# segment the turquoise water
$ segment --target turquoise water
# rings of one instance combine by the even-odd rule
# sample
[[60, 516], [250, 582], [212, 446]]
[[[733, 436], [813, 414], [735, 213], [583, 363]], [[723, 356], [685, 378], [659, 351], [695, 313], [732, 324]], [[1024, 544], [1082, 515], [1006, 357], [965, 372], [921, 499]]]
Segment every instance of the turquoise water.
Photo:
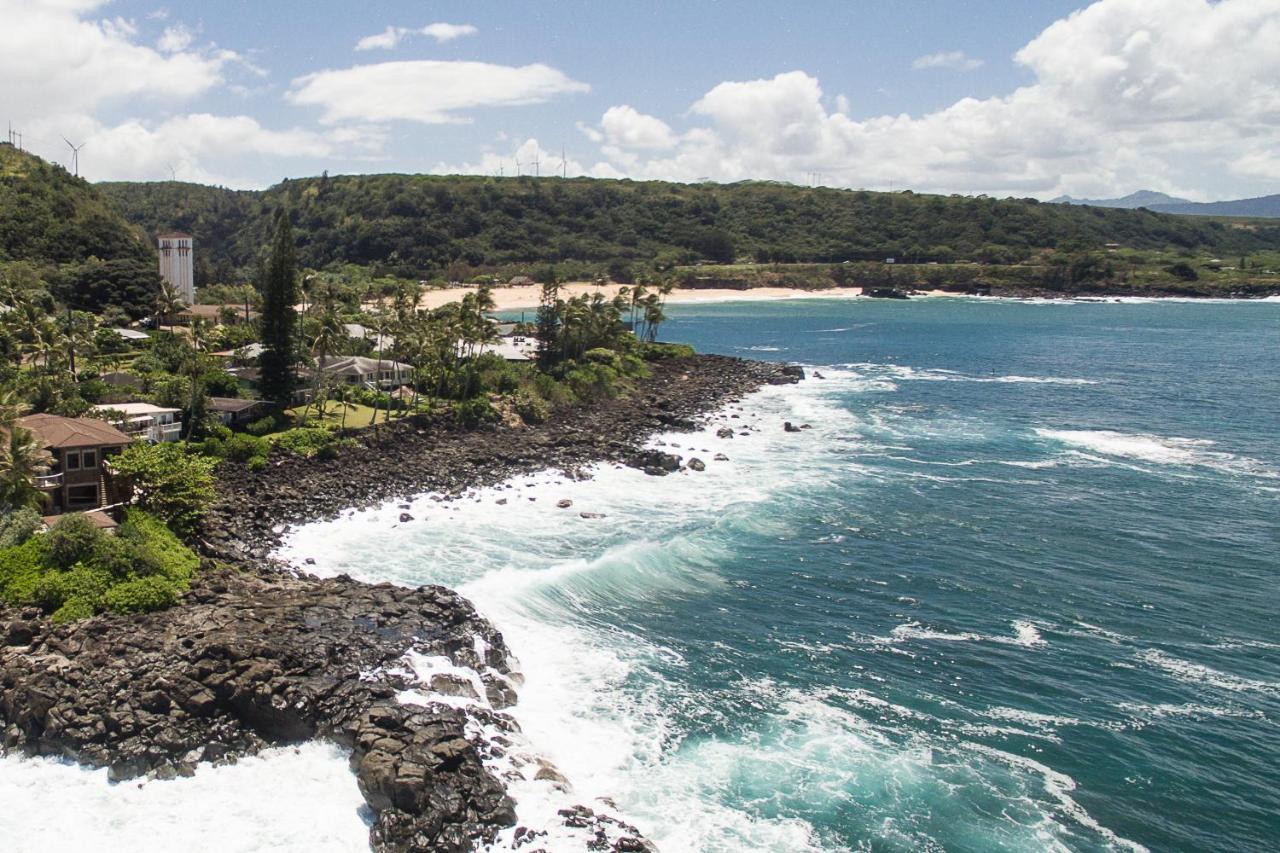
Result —
[[[461, 587], [506, 634], [528, 677], [517, 714], [527, 734], [573, 781], [577, 798], [607, 795], [665, 850], [1106, 850], [1269, 850], [1280, 840], [1280, 514], [1280, 304], [1179, 303], [1071, 304], [939, 299], [902, 302], [815, 300], [674, 307], [662, 336], [710, 351], [814, 365], [825, 377], [752, 395], [701, 435], [660, 438], [708, 461], [707, 471], [656, 479], [609, 467], [581, 484], [545, 474], [487, 492], [458, 505], [415, 502], [418, 525], [392, 526], [395, 508], [301, 531], [290, 548], [330, 570], [406, 583], [434, 581]], [[713, 436], [720, 424], [752, 430], [730, 440]], [[782, 432], [783, 419], [812, 426], [799, 434]], [[603, 511], [605, 519], [583, 520], [578, 510]]]

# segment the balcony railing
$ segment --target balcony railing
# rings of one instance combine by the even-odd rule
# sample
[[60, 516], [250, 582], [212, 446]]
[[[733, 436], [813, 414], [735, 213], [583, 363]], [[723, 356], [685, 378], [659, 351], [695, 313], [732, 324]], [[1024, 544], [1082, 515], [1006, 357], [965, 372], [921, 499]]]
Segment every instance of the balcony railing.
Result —
[[37, 489], [44, 490], [55, 489], [61, 487], [63, 480], [63, 474], [59, 472], [49, 474], [33, 476], [33, 484]]

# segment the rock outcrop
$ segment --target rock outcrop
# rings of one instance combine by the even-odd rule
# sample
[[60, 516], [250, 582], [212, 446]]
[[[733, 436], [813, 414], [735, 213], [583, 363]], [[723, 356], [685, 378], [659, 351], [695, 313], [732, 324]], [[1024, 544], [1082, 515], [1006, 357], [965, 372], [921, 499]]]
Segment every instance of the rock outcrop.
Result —
[[[336, 516], [342, 510], [430, 491], [453, 493], [551, 467], [579, 477], [583, 466], [602, 461], [636, 465], [657, 474], [679, 470], [681, 457], [642, 446], [657, 431], [692, 428], [707, 412], [764, 384], [800, 381], [800, 369], [707, 355], [658, 363], [636, 395], [564, 412], [536, 427], [497, 426], [506, 435], [462, 430], [447, 421], [418, 418], [363, 432], [337, 459], [277, 458], [261, 473], [227, 462], [219, 468], [219, 498], [197, 537], [207, 563], [181, 605], [165, 611], [128, 617], [105, 615], [57, 626], [37, 610], [0, 607], [0, 742], [6, 750], [61, 757], [108, 769], [112, 779], [191, 775], [201, 762], [227, 763], [272, 745], [325, 737], [348, 747], [360, 790], [376, 816], [369, 838], [377, 851], [462, 851], [489, 843], [503, 833], [514, 846], [537, 845], [541, 830], [515, 826], [516, 812], [504, 785], [519, 764], [536, 768], [536, 778], [569, 790], [570, 782], [551, 766], [508, 752], [519, 730], [508, 713], [520, 680], [500, 634], [464, 599], [443, 587], [404, 588], [306, 576], [269, 558], [285, 525]], [[635, 828], [604, 812], [579, 805], [559, 813], [565, 827], [582, 829], [586, 849], [651, 850]], [[449, 671], [417, 672], [414, 662], [431, 661]]]

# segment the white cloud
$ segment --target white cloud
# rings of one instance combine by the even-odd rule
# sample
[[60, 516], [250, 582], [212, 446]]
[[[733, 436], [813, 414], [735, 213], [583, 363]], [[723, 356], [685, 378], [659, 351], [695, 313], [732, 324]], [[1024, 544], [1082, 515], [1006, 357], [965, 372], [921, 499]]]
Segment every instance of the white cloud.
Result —
[[173, 26], [166, 27], [157, 42], [157, 48], [164, 53], [175, 53], [188, 49], [194, 40], [194, 35], [190, 29], [181, 23]]
[[383, 32], [362, 38], [356, 43], [355, 50], [360, 51], [379, 49], [392, 49], [407, 37], [421, 35], [432, 38], [438, 43], [445, 43], [467, 35], [472, 35], [478, 32], [475, 26], [468, 24], [457, 24], [436, 22], [417, 29], [402, 27], [388, 26]]
[[517, 67], [480, 62], [421, 60], [379, 63], [340, 70], [324, 70], [295, 79], [286, 97], [293, 104], [322, 107], [321, 122], [330, 123], [352, 120], [375, 122], [403, 120], [434, 124], [467, 122], [461, 111], [479, 107], [512, 106], [542, 103], [557, 95], [586, 92], [591, 88], [566, 76], [563, 72], [540, 63]]
[[[283, 161], [341, 156], [351, 158], [377, 154], [385, 142], [385, 131], [377, 127], [359, 126], [336, 128], [320, 132], [301, 128], [269, 130], [252, 117], [242, 115], [226, 116], [197, 113], [174, 116], [159, 122], [134, 119], [108, 126], [86, 116], [62, 115], [44, 117], [26, 125], [34, 136], [57, 138], [62, 132], [84, 145], [80, 158], [80, 174], [92, 180], [166, 180], [176, 173], [177, 179], [245, 188], [262, 185], [245, 173], [246, 163], [262, 158]], [[65, 151], [54, 150], [38, 152], [52, 160], [66, 162]]]
[[971, 71], [983, 66], [984, 60], [967, 56], [963, 50], [937, 52], [919, 57], [912, 62], [912, 69], [919, 70], [942, 68], [963, 71]]
[[1035, 76], [1033, 82], [1001, 97], [962, 99], [945, 108], [918, 116], [899, 114], [853, 120], [847, 100], [835, 99], [835, 112], [828, 111], [819, 80], [799, 70], [766, 79], [720, 83], [692, 105], [688, 116], [699, 125], [674, 135], [675, 146], [649, 151], [622, 145], [601, 126], [592, 130], [609, 162], [633, 177], [683, 180], [765, 178], [799, 181], [806, 172], [817, 171], [832, 185], [1043, 196], [1112, 194], [1145, 187], [1196, 197], [1195, 188], [1213, 187], [1217, 194], [1280, 192], [1280, 5], [1280, 0], [1162, 0], [1103, 0], [1050, 26], [1017, 53], [1015, 59]]
[[383, 32], [362, 38], [357, 42], [355, 50], [362, 51], [377, 49], [393, 49], [409, 31], [405, 28], [400, 28], [388, 26]]
[[447, 42], [464, 36], [476, 34], [477, 28], [472, 25], [466, 24], [454, 24], [439, 22], [424, 26], [419, 32], [434, 39], [439, 43]]
[[604, 114], [601, 121], [604, 140], [607, 144], [626, 149], [642, 149], [663, 150], [673, 148], [678, 142], [677, 136], [667, 124], [658, 118], [641, 113], [628, 105], [610, 107]]
[[0, 82], [0, 104], [8, 115], [20, 120], [47, 112], [53, 104], [62, 111], [89, 111], [106, 102], [123, 102], [142, 97], [170, 99], [195, 97], [222, 83], [226, 67], [240, 58], [233, 52], [209, 49], [191, 50], [176, 33], [167, 40], [164, 52], [136, 43], [137, 28], [124, 19], [89, 20], [84, 17], [103, 4], [98, 0], [0, 0]]
[[586, 176], [610, 178], [624, 177], [622, 173], [610, 164], [601, 161], [589, 167], [561, 152], [553, 152], [541, 147], [536, 138], [528, 138], [508, 152], [485, 150], [477, 161], [451, 164], [439, 161], [431, 170], [431, 174], [475, 174], [510, 177], [521, 175], [539, 175], [544, 177], [560, 175], [570, 177]]
[[[0, 0], [0, 113], [13, 118], [27, 148], [47, 159], [67, 165], [70, 155], [63, 136], [81, 145], [80, 173], [91, 180], [179, 178], [235, 186], [260, 185], [250, 174], [280, 175], [280, 164], [262, 169], [262, 161], [294, 162], [324, 157], [362, 158], [379, 154], [387, 136], [384, 129], [358, 124], [338, 129], [268, 129], [252, 116], [221, 116], [190, 108], [191, 102], [208, 93], [238, 87], [227, 79], [233, 71], [261, 78], [267, 74], [234, 51], [211, 45], [197, 45], [193, 30], [178, 22], [168, 22], [152, 47], [140, 41], [146, 37], [132, 20], [90, 18], [107, 3], [102, 0]], [[126, 117], [103, 120], [101, 114], [116, 115], [127, 109]]]

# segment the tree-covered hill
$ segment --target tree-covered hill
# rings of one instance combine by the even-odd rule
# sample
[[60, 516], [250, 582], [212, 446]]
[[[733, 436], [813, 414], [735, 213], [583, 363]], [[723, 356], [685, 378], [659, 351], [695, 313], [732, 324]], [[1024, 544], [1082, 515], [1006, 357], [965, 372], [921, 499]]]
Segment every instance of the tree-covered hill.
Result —
[[555, 178], [403, 175], [365, 175], [289, 180], [261, 192], [234, 191], [184, 183], [110, 183], [98, 185], [129, 219], [152, 234], [175, 227], [195, 234], [199, 249], [198, 281], [227, 281], [249, 273], [267, 239], [275, 211], [285, 206], [294, 221], [301, 264], [315, 268], [349, 262], [408, 277], [451, 275], [448, 271], [499, 267], [519, 263], [607, 262], [624, 259], [670, 265], [704, 259], [723, 263], [735, 260], [826, 263], [875, 259], [1018, 262], [1042, 250], [1100, 250], [1109, 242], [1135, 249], [1194, 249], [1226, 254], [1280, 247], [1280, 226], [1236, 227], [1215, 221], [1163, 215], [1147, 211], [1045, 204], [1032, 200], [866, 192], [754, 182], [726, 185]]
[[122, 217], [117, 208], [96, 186], [69, 174], [66, 170], [7, 144], [0, 144], [0, 261], [72, 263], [95, 257], [102, 260], [139, 259], [152, 260], [154, 256], [145, 241], [145, 235]]

